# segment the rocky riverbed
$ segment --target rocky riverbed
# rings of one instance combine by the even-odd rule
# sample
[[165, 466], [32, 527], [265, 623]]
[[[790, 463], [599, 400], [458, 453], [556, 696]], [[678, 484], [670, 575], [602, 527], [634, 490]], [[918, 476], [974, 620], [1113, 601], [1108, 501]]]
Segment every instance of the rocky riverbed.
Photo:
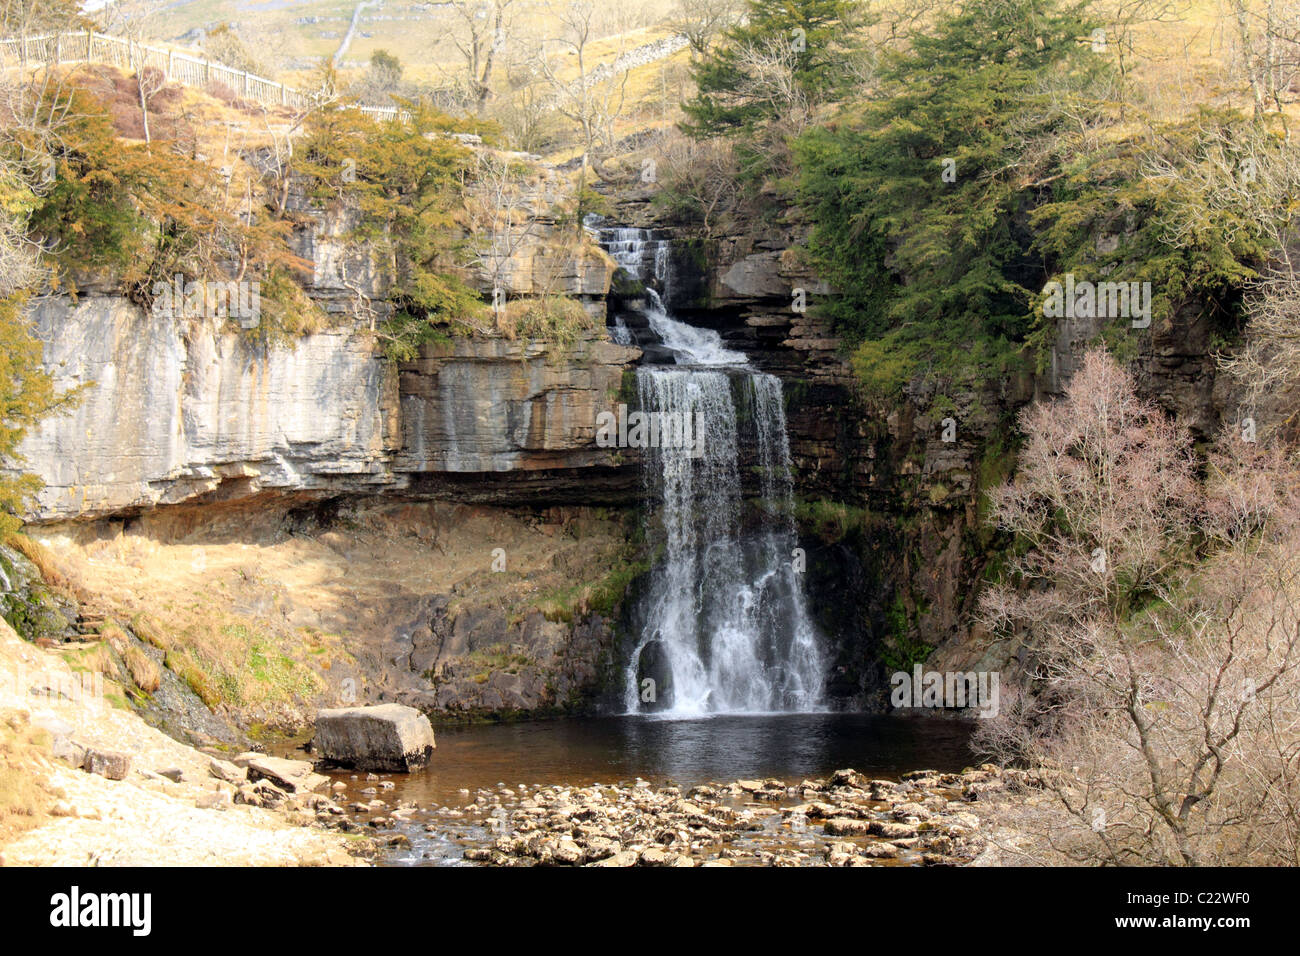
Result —
[[777, 779], [745, 780], [683, 788], [644, 781], [577, 787], [515, 785], [461, 792], [463, 803], [434, 808], [392, 798], [394, 782], [374, 774], [334, 783], [336, 795], [358, 787], [361, 798], [347, 804], [351, 828], [375, 830], [390, 847], [389, 863], [516, 866], [866, 866], [870, 865], [953, 866], [970, 864], [989, 848], [985, 826], [977, 807], [1036, 789], [1033, 779], [1021, 772], [987, 765], [957, 773], [915, 771], [898, 780], [873, 779], [850, 769], [792, 784]]

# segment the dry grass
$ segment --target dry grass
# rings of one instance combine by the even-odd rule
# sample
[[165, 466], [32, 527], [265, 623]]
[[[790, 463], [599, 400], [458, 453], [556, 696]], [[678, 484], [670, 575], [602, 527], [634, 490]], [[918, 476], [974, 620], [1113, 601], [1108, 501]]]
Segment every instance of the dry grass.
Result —
[[[385, 503], [348, 517], [347, 526], [314, 534], [277, 536], [270, 521], [265, 541], [228, 540], [222, 533], [202, 533], [178, 516], [179, 538], [169, 534], [166, 515], [157, 516], [152, 538], [145, 532], [77, 541], [71, 528], [48, 540], [67, 556], [70, 575], [102, 605], [106, 621], [121, 621], [142, 640], [165, 651], [166, 666], [208, 703], [225, 705], [248, 724], [286, 725], [334, 697], [343, 678], [364, 676], [380, 662], [373, 656], [426, 595], [443, 594], [476, 607], [499, 607], [514, 622], [540, 609], [558, 617], [580, 597], [593, 604], [595, 594], [567, 595], [576, 582], [602, 581], [619, 562], [626, 529], [599, 514], [557, 514], [522, 518], [497, 509], [435, 504]], [[502, 574], [490, 571], [496, 546], [508, 552], [508, 570]], [[106, 650], [117, 626], [108, 622], [100, 631]], [[136, 684], [146, 687], [125, 653], [122, 659]], [[560, 605], [551, 598], [571, 597]]]
[[45, 818], [51, 795], [38, 785], [38, 772], [46, 736], [43, 732], [31, 727], [24, 713], [11, 713], [0, 719], [0, 844], [6, 842], [20, 832], [38, 826]]
[[157, 664], [145, 653], [137, 647], [128, 645], [122, 653], [123, 660], [132, 680], [141, 691], [151, 694], [157, 690], [161, 682], [161, 675]]
[[59, 571], [56, 565], [56, 560], [49, 550], [24, 534], [14, 532], [5, 538], [4, 543], [21, 554], [34, 565], [44, 582], [51, 587], [66, 590], [70, 583]]

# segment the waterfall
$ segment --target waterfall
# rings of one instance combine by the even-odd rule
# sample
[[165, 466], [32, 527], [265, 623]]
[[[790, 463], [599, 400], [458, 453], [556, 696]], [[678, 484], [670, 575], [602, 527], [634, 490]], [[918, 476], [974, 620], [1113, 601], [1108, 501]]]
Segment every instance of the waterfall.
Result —
[[[653, 333], [672, 353], [676, 365], [642, 366], [636, 371], [639, 409], [674, 421], [703, 422], [703, 441], [643, 449], [646, 494], [662, 525], [663, 557], [652, 573], [638, 613], [643, 626], [626, 668], [625, 706], [630, 713], [653, 711], [678, 717], [714, 713], [765, 713], [819, 710], [827, 662], [807, 607], [796, 559], [797, 540], [793, 520], [793, 491], [781, 380], [751, 368], [744, 354], [724, 347], [719, 332], [690, 326], [669, 316], [658, 291], [646, 287], [645, 317]], [[669, 291], [668, 244], [639, 229], [600, 229], [599, 239], [621, 267], [640, 280], [647, 273]], [[746, 514], [742, 492], [741, 449], [752, 449], [761, 495], [756, 515]]]

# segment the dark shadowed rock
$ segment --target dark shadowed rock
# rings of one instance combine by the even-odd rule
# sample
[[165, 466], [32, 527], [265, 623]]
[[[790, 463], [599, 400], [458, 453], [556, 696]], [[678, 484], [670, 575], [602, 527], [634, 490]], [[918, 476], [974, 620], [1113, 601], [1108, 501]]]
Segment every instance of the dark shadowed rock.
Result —
[[359, 769], [405, 772], [422, 767], [427, 763], [435, 746], [434, 734], [428, 718], [413, 708], [397, 704], [380, 705], [320, 710], [317, 717], [315, 745], [325, 761]]

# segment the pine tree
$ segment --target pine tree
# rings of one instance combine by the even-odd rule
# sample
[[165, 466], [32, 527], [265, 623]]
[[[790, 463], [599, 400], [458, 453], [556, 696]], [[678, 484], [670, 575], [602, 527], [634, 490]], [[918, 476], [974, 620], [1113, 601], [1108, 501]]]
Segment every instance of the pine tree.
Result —
[[1049, 106], [1047, 89], [1064, 84], [1079, 87], [1099, 64], [1080, 40], [1088, 34], [1077, 8], [1051, 0], [975, 0], [912, 38], [907, 49], [882, 58], [877, 95], [826, 127], [808, 132], [797, 145], [802, 206], [814, 226], [808, 248], [843, 297], [829, 308], [842, 325], [866, 340], [858, 357], [861, 370], [883, 391], [896, 391], [921, 367], [958, 366], [970, 380], [1006, 361], [1031, 328], [1029, 276], [1024, 269], [1032, 240], [1022, 224], [1048, 151], [1037, 151], [1032, 144], [1046, 142], [1064, 120]]
[[698, 94], [682, 107], [690, 120], [682, 128], [693, 136], [742, 135], [777, 117], [784, 104], [782, 98], [755, 84], [750, 59], [754, 54], [788, 59], [798, 95], [810, 104], [826, 102], [845, 90], [851, 81], [850, 63], [856, 50], [855, 31], [863, 24], [862, 5], [852, 0], [749, 0], [747, 18], [727, 32], [722, 43], [693, 67]]

